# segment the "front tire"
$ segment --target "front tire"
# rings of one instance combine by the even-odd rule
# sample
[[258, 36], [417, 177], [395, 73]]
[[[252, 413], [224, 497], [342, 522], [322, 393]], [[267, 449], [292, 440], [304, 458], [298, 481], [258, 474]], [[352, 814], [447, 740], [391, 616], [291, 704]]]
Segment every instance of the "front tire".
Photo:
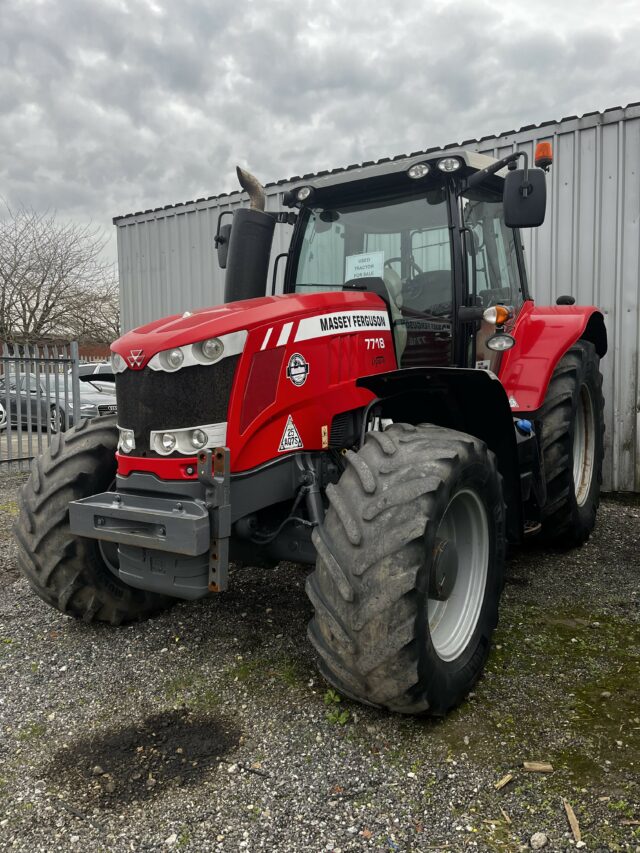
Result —
[[69, 502], [108, 490], [115, 480], [117, 435], [116, 420], [113, 416], [82, 421], [70, 431], [54, 435], [47, 451], [33, 461], [30, 477], [19, 495], [19, 516], [14, 529], [18, 545], [18, 565], [36, 594], [51, 606], [68, 615], [88, 621], [99, 621], [117, 624], [143, 619], [170, 606], [174, 600], [168, 597], [132, 588], [121, 581], [108, 566], [108, 551], [96, 540], [75, 536], [69, 529]]
[[342, 693], [365, 703], [404, 713], [428, 712], [441, 717], [463, 700], [483, 670], [498, 615], [505, 549], [505, 507], [495, 459], [482, 442], [472, 436], [436, 426], [395, 424], [383, 432], [370, 432], [359, 453], [347, 452], [348, 467], [337, 484], [326, 489], [330, 504], [323, 525], [312, 534], [318, 554], [316, 569], [307, 581], [307, 592], [316, 610], [308, 634], [320, 657], [320, 669], [325, 678]]
[[542, 511], [542, 531], [545, 541], [556, 546], [567, 548], [579, 546], [588, 539], [595, 525], [602, 480], [604, 426], [602, 384], [598, 355], [592, 343], [580, 339], [560, 360], [551, 378], [543, 405], [537, 417], [547, 489], [547, 502]]

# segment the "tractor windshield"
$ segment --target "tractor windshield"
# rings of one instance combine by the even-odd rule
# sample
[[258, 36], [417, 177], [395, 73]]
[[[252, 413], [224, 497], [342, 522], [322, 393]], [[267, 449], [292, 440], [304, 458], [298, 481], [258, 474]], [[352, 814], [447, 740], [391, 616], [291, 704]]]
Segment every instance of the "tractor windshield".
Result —
[[449, 363], [451, 354], [453, 281], [452, 257], [445, 192], [440, 187], [418, 197], [388, 200], [358, 205], [316, 208], [310, 211], [299, 253], [295, 284], [295, 292], [304, 293], [341, 289], [351, 279], [379, 278], [383, 280], [388, 296], [394, 328], [397, 355], [404, 366]]

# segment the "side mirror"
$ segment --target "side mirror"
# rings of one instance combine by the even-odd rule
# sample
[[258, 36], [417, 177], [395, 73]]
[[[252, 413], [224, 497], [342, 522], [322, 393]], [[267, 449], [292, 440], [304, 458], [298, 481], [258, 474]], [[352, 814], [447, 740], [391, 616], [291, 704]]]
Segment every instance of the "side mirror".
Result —
[[221, 269], [226, 269], [229, 244], [232, 226], [231, 223], [222, 226], [221, 222], [224, 216], [229, 216], [233, 217], [233, 211], [223, 211], [218, 218], [216, 233], [213, 241], [217, 251], [218, 262]]
[[537, 227], [544, 222], [546, 207], [546, 186], [544, 170], [536, 169], [528, 169], [526, 184], [524, 179], [525, 171], [520, 169], [510, 171], [507, 175], [504, 182], [503, 200], [504, 218], [507, 227], [518, 228]]

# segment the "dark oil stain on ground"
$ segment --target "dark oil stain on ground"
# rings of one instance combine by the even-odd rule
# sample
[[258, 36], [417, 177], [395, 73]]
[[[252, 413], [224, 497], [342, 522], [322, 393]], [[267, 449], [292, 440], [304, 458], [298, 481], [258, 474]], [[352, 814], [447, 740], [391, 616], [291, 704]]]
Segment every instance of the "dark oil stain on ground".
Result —
[[192, 714], [187, 708], [151, 716], [140, 722], [106, 731], [71, 744], [54, 755], [47, 773], [57, 788], [65, 788], [72, 793], [77, 805], [89, 803], [107, 808], [137, 800], [144, 800], [159, 795], [168, 788], [194, 785], [217, 765], [222, 757], [237, 746], [241, 734], [231, 722], [219, 716]]

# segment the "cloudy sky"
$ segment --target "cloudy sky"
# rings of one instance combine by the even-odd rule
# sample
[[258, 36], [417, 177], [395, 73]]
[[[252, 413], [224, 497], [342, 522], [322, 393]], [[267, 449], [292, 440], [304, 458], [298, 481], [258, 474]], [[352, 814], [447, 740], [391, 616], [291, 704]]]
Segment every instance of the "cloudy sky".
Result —
[[0, 0], [0, 194], [11, 203], [58, 210], [60, 216], [102, 224], [111, 233], [111, 216], [236, 189], [235, 163], [246, 165], [265, 181], [417, 150], [640, 100], [640, 4], [636, 2], [557, 1], [429, 0], [322, 0]]

